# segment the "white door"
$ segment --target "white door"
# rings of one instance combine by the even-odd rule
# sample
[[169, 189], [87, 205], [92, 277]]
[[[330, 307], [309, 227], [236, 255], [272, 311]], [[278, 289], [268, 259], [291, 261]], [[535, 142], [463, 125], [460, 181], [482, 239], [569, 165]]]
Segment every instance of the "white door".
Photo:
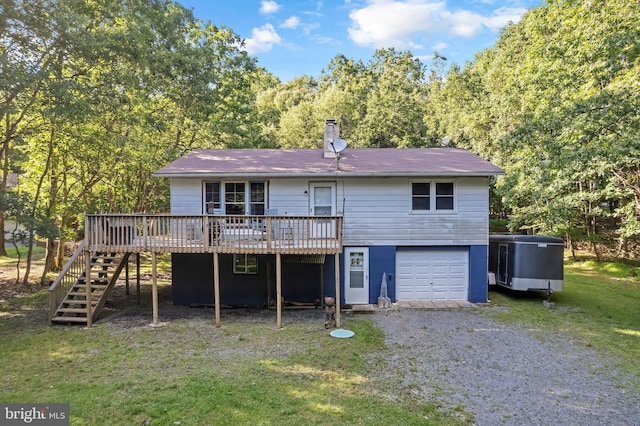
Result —
[[344, 254], [345, 264], [344, 270], [345, 272], [345, 304], [369, 304], [369, 251], [368, 247], [354, 247], [352, 248], [345, 248]]
[[[333, 182], [312, 182], [310, 185], [310, 214], [313, 216], [334, 216], [336, 213], [336, 184]], [[333, 220], [315, 219], [311, 229], [311, 234], [312, 238], [335, 238], [335, 228]]]
[[396, 279], [396, 298], [400, 301], [454, 300], [468, 300], [468, 252], [457, 250], [448, 251], [444, 250], [438, 250], [432, 251], [423, 250], [419, 251], [398, 251], [396, 257], [396, 266], [397, 270]]

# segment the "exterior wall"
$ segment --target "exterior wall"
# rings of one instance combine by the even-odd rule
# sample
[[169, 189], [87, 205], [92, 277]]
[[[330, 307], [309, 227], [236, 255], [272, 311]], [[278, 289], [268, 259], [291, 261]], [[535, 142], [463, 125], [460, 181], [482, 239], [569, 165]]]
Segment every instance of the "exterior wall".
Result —
[[[344, 216], [343, 239], [345, 246], [374, 245], [467, 245], [488, 243], [488, 184], [485, 178], [462, 178], [454, 179], [456, 209], [452, 212], [433, 212], [416, 214], [411, 212], [411, 180], [407, 178], [371, 178], [345, 180], [343, 188], [345, 212]], [[338, 203], [343, 203], [339, 197]]]
[[395, 282], [396, 270], [395, 257], [396, 247], [390, 246], [371, 246], [369, 252], [369, 278], [370, 284], [369, 299], [369, 303], [373, 304], [377, 304], [382, 282], [382, 276], [385, 272], [387, 276], [387, 288], [388, 296], [392, 301], [396, 301]]
[[488, 259], [488, 247], [485, 245], [469, 246], [469, 294], [468, 298], [470, 302], [477, 303], [486, 303], [488, 300], [487, 265]]
[[[276, 294], [275, 281], [275, 256], [258, 256], [258, 274], [233, 274], [233, 255], [219, 255], [220, 279], [220, 297], [222, 305], [239, 306], [267, 306], [269, 298], [275, 303]], [[213, 256], [209, 254], [172, 254], [172, 288], [174, 305], [214, 305], [213, 272]], [[335, 296], [334, 267], [334, 256], [326, 256], [325, 264], [306, 264], [282, 263], [282, 294], [286, 303], [293, 302], [313, 304], [323, 296]], [[267, 282], [271, 285], [270, 291]]]
[[[423, 249], [446, 248], [469, 250], [469, 301], [477, 303], [487, 302], [488, 213], [489, 203], [487, 178], [420, 179], [422, 180], [455, 182], [455, 209], [451, 212], [433, 212], [417, 214], [411, 212], [411, 182], [418, 178], [369, 178], [304, 179], [286, 178], [268, 180], [268, 208], [277, 209], [280, 215], [309, 215], [309, 193], [311, 182], [336, 182], [336, 215], [344, 215], [343, 234], [344, 247], [361, 246], [370, 247], [369, 303], [377, 303], [382, 275], [386, 272], [389, 296], [395, 302], [395, 251], [404, 247]], [[307, 294], [300, 293], [295, 283], [304, 283], [311, 277], [323, 275], [323, 296], [335, 296], [333, 256], [327, 256], [321, 273], [317, 265], [303, 265], [299, 268], [283, 264], [283, 294], [287, 285], [291, 285], [291, 296], [306, 298], [317, 297], [320, 284]], [[173, 178], [171, 182], [171, 214], [202, 214], [202, 179]], [[221, 291], [231, 291], [224, 288], [239, 282], [251, 281], [250, 277], [239, 278], [231, 273], [231, 256], [223, 269], [221, 261]], [[259, 275], [253, 279], [262, 283], [254, 286], [259, 297], [266, 304], [266, 265], [261, 265]], [[187, 283], [192, 270], [188, 267], [174, 272], [174, 284]], [[341, 285], [344, 289], [344, 260], [341, 254]], [[212, 271], [212, 264], [204, 266], [205, 270]], [[242, 287], [246, 293], [254, 287]], [[222, 303], [231, 304], [221, 295]], [[206, 285], [213, 280], [211, 272]], [[275, 284], [275, 274], [271, 282]], [[344, 303], [344, 290], [341, 298]]]
[[[484, 178], [470, 178], [440, 179], [444, 181], [455, 181], [455, 211], [449, 212], [411, 213], [411, 179], [407, 178], [350, 178], [336, 180], [336, 214], [344, 214], [343, 239], [345, 246], [411, 245], [488, 245], [488, 181]], [[278, 215], [309, 215], [309, 184], [314, 180], [306, 179], [270, 179], [269, 184], [269, 200], [268, 207], [278, 209]], [[202, 214], [202, 179], [173, 178], [171, 182], [171, 214]]]
[[171, 214], [181, 214], [190, 215], [203, 213], [203, 198], [202, 179], [178, 178], [172, 178], [170, 182], [170, 210]]

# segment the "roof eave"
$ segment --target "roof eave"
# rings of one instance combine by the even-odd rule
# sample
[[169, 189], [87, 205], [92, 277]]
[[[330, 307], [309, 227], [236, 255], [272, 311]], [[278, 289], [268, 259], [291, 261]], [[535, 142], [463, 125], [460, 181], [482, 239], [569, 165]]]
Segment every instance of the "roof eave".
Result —
[[153, 173], [152, 176], [157, 177], [182, 178], [216, 178], [220, 179], [225, 178], [291, 178], [346, 177], [488, 177], [504, 175], [505, 171], [487, 172], [444, 172], [440, 173], [432, 172], [413, 172], [391, 173], [369, 172], [356, 172], [332, 171], [334, 172], [310, 173], [271, 173], [267, 172], [263, 173], [246, 173], [230, 174], [226, 173], [222, 174], [209, 173], [205, 172], [199, 173]]

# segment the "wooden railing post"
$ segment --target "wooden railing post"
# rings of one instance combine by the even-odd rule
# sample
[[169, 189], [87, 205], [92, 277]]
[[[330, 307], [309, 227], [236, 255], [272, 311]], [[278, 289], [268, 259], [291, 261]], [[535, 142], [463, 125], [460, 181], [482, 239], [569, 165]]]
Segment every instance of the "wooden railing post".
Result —
[[271, 217], [267, 217], [266, 222], [266, 246], [267, 252], [273, 252], [272, 243], [273, 220]]
[[92, 299], [91, 276], [91, 263], [92, 259], [91, 252], [87, 251], [85, 254], [85, 285], [86, 295], [87, 327], [90, 328], [92, 327]]
[[147, 229], [148, 224], [147, 219], [147, 215], [143, 216], [143, 225], [142, 223], [143, 230], [143, 245], [145, 250], [148, 250], [148, 227]]

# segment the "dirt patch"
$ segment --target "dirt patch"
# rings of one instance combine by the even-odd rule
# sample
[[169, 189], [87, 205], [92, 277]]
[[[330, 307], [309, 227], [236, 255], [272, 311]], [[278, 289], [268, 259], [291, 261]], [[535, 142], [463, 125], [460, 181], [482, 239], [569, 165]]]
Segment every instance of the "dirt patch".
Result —
[[16, 264], [0, 266], [0, 302], [3, 302], [11, 298], [24, 297], [42, 290], [48, 286], [45, 286], [32, 283], [39, 281], [42, 271], [42, 267], [35, 263], [31, 271], [29, 282], [31, 283], [26, 285], [22, 284], [25, 269], [21, 270], [20, 281], [16, 284], [16, 279], [17, 275], [15, 265]]

